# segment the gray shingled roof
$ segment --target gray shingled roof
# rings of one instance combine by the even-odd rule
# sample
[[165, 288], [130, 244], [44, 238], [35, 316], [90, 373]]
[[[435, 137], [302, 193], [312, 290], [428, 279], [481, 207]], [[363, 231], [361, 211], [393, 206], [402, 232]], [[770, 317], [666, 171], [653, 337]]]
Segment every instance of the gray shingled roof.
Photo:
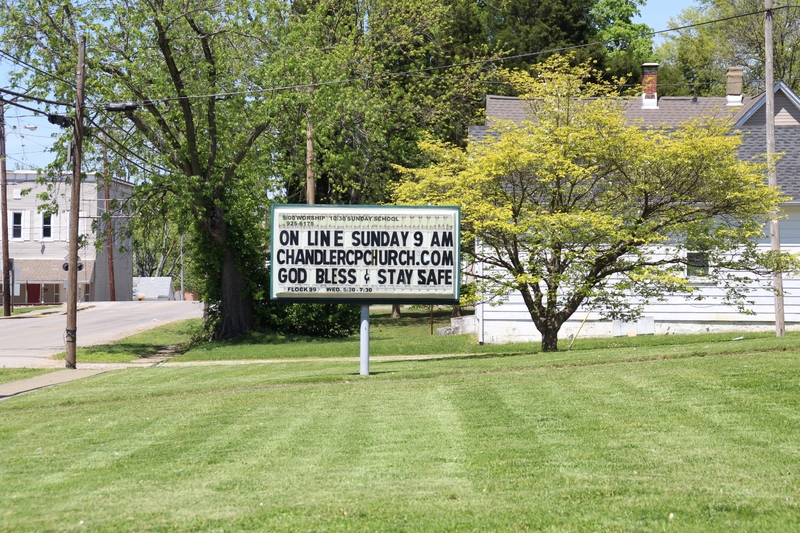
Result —
[[659, 126], [676, 127], [689, 120], [702, 116], [732, 116], [735, 122], [743, 114], [745, 109], [749, 109], [756, 99], [745, 97], [744, 105], [734, 106], [727, 106], [727, 98], [719, 97], [661, 97], [658, 101], [658, 109], [643, 109], [639, 98], [629, 100], [625, 107], [628, 122], [641, 123], [646, 126]]
[[[792, 203], [800, 203], [800, 126], [776, 126], [775, 136], [776, 140], [776, 152], [784, 153], [776, 166], [779, 186], [784, 193], [793, 198]], [[766, 131], [764, 127], [743, 130], [743, 140], [739, 155], [744, 159], [755, 159], [759, 161], [765, 161], [762, 156], [766, 150]]]
[[[695, 100], [691, 97], [661, 97], [658, 101], [658, 107], [654, 109], [642, 109], [641, 98], [635, 97], [625, 101], [624, 106], [627, 118], [630, 122], [647, 126], [660, 126], [675, 127], [688, 120], [701, 116], [732, 114], [735, 122], [756, 103], [760, 97], [745, 97], [742, 106], [728, 106], [726, 98], [722, 97], [699, 97]], [[510, 120], [519, 124], [528, 117], [525, 100], [515, 97], [489, 95], [486, 99], [486, 116], [488, 125], [493, 119], [500, 120]]]
[[[731, 114], [734, 122], [741, 122], [737, 128], [744, 133], [740, 156], [746, 160], [762, 155], [766, 150], [765, 129], [762, 121], [752, 120], [750, 110], [756, 111], [763, 106], [764, 94], [754, 97], [744, 97], [742, 106], [728, 106], [726, 97], [659, 97], [657, 109], [642, 109], [641, 97], [630, 98], [624, 105], [627, 118], [631, 123], [649, 126], [675, 127], [688, 120], [701, 116]], [[795, 199], [792, 203], [800, 203], [800, 125], [795, 126], [776, 126], [776, 151], [785, 153], [777, 166], [779, 185], [784, 193]], [[479, 141], [486, 136], [493, 120], [510, 120], [520, 124], [527, 116], [525, 101], [515, 97], [487, 95], [486, 100], [486, 125], [469, 127], [469, 135], [471, 139]], [[800, 101], [785, 85], [780, 84], [776, 89], [784, 91], [793, 103]]]

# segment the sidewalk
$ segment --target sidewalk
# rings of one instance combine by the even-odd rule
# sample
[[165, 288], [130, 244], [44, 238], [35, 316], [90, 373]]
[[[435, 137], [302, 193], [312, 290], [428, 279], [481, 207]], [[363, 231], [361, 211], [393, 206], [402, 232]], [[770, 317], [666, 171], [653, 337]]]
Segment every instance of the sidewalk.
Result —
[[35, 390], [46, 387], [100, 374], [108, 371], [110, 369], [65, 369], [58, 371], [52, 372], [25, 380], [0, 384], [0, 402], [4, 399]]

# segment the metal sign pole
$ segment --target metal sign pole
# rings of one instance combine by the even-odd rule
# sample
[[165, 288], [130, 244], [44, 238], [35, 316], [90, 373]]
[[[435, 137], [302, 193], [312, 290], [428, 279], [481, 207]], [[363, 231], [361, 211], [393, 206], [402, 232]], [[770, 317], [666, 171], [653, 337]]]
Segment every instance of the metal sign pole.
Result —
[[361, 305], [361, 312], [360, 343], [360, 375], [369, 375], [369, 305]]

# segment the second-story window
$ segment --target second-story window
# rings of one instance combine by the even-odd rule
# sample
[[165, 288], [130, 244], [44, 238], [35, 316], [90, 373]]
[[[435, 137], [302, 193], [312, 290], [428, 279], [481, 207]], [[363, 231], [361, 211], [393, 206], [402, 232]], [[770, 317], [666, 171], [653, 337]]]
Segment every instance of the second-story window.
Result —
[[22, 222], [23, 216], [22, 212], [12, 212], [12, 239], [22, 239]]
[[52, 239], [52, 218], [51, 214], [45, 213], [42, 216], [42, 239]]

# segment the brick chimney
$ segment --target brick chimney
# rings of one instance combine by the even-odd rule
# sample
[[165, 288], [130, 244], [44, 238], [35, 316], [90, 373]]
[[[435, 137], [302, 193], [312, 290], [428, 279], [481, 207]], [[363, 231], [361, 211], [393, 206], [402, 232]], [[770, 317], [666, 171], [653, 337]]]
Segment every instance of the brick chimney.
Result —
[[727, 80], [726, 84], [727, 106], [738, 106], [742, 105], [743, 99], [743, 67], [728, 67], [726, 75]]
[[657, 87], [658, 79], [658, 63], [644, 63], [642, 66], [643, 73], [642, 84], [643, 91], [642, 98], [642, 108], [647, 109], [657, 109], [658, 107]]

